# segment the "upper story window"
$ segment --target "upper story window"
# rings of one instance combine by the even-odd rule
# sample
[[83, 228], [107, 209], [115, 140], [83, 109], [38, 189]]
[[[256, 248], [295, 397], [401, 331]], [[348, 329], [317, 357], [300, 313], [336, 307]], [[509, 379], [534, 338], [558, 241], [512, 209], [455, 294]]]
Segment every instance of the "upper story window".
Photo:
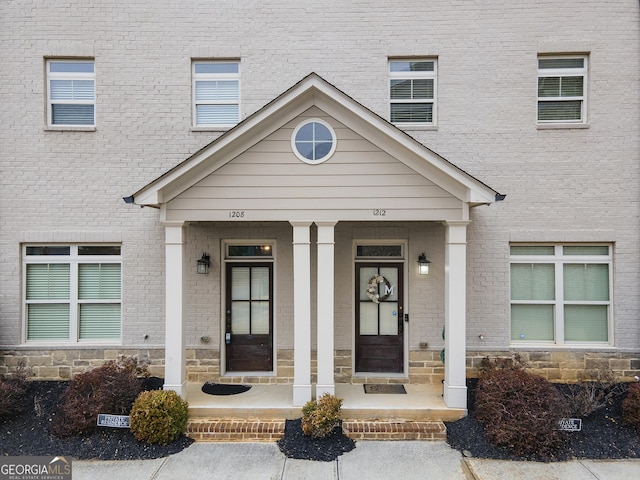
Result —
[[390, 121], [395, 124], [404, 125], [434, 125], [436, 116], [436, 83], [437, 67], [435, 59], [415, 59], [411, 60], [389, 60], [390, 100]]
[[510, 261], [511, 305], [511, 341], [521, 343], [582, 344], [603, 343], [608, 344], [610, 340], [611, 280], [612, 259], [610, 245], [512, 245]]
[[23, 255], [25, 278], [23, 292], [26, 338], [30, 342], [39, 342], [119, 341], [121, 337], [121, 247], [117, 245], [31, 245], [24, 247]]
[[538, 103], [537, 118], [539, 124], [558, 123], [586, 123], [586, 106], [587, 56], [538, 56]]
[[68, 59], [64, 60], [50, 60], [46, 61], [48, 105], [47, 120], [49, 126], [77, 126], [88, 127], [95, 126], [95, 73], [93, 60], [83, 60]]
[[239, 122], [240, 116], [240, 78], [239, 61], [194, 61], [192, 66], [193, 88], [193, 115], [195, 127], [226, 127], [233, 126]]

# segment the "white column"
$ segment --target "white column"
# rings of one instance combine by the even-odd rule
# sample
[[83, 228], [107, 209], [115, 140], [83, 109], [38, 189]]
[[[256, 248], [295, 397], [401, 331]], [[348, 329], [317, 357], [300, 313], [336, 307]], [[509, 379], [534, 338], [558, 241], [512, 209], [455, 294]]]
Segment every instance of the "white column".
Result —
[[166, 280], [165, 335], [165, 382], [163, 388], [167, 390], [174, 390], [186, 399], [186, 350], [184, 320], [183, 274], [184, 262], [184, 225], [181, 223], [173, 225], [165, 225], [166, 266], [165, 271]]
[[316, 222], [318, 230], [317, 237], [317, 374], [316, 399], [326, 393], [335, 395], [334, 368], [334, 227], [337, 222]]
[[310, 228], [311, 222], [291, 222], [293, 229], [293, 265], [294, 295], [294, 368], [293, 406], [303, 406], [312, 398], [311, 375], [311, 316], [310, 239]]
[[467, 408], [466, 367], [466, 229], [469, 222], [465, 221], [458, 222], [445, 222], [446, 230], [445, 237], [445, 364], [444, 397], [445, 404], [451, 408]]

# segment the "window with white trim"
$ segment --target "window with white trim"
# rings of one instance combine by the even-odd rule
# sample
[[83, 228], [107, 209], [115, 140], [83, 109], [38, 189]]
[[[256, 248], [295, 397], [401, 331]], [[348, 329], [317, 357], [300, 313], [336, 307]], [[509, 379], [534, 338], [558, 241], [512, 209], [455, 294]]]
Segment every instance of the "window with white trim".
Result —
[[193, 91], [193, 118], [195, 127], [230, 127], [238, 123], [240, 118], [240, 64], [236, 61], [194, 61], [192, 65]]
[[28, 245], [23, 247], [25, 337], [28, 342], [72, 342], [119, 341], [121, 336], [121, 247], [117, 245]]
[[607, 245], [542, 245], [510, 245], [511, 320], [511, 339], [513, 343], [589, 344], [598, 343], [608, 344], [610, 340], [611, 304], [611, 276], [612, 264], [611, 247]]
[[75, 59], [57, 60], [46, 60], [47, 84], [47, 122], [49, 126], [91, 127], [95, 125], [95, 73], [93, 60], [79, 60]]
[[437, 63], [435, 59], [421, 59], [403, 60], [389, 60], [389, 67], [390, 121], [395, 124], [404, 125], [434, 125], [436, 109], [436, 87]]
[[537, 118], [539, 124], [558, 123], [586, 123], [587, 56], [538, 56], [538, 87]]

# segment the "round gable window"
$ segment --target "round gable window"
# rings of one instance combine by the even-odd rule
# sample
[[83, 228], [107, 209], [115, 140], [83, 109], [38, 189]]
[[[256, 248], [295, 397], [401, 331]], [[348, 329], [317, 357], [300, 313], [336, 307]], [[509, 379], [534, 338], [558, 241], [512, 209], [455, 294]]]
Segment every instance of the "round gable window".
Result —
[[305, 163], [312, 164], [319, 164], [329, 159], [335, 151], [337, 142], [335, 133], [331, 126], [322, 120], [316, 119], [312, 119], [304, 122], [297, 126], [293, 133], [291, 141], [293, 150], [296, 156]]

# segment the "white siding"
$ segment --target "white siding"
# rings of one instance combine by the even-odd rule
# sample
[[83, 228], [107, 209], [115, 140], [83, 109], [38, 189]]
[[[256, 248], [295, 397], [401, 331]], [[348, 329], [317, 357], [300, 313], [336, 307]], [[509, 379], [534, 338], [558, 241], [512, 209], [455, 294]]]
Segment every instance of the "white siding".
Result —
[[[366, 220], [427, 220], [462, 219], [463, 211], [462, 202], [363, 138], [326, 115], [316, 107], [252, 147], [170, 201], [167, 206], [167, 220], [229, 220], [233, 212], [242, 212], [241, 220], [293, 220], [297, 219]], [[291, 136], [296, 125], [308, 117], [317, 117], [332, 125], [336, 133], [338, 146], [333, 156], [322, 164], [310, 165], [299, 160], [292, 152]], [[384, 210], [384, 215], [375, 215], [373, 210]]]

